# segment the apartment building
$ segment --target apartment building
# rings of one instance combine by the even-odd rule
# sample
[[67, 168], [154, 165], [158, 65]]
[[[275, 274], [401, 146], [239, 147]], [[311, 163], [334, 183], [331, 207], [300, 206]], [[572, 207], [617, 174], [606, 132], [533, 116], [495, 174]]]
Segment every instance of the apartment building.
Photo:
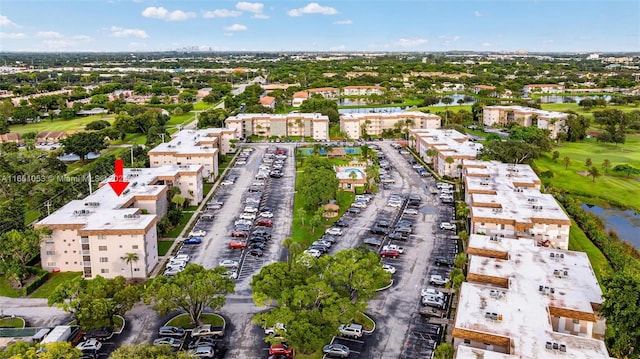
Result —
[[[74, 271], [83, 273], [84, 278], [94, 278], [97, 274], [109, 279], [121, 275], [126, 277], [147, 278], [158, 262], [158, 256], [156, 224], [167, 212], [168, 205], [167, 192], [173, 186], [180, 188], [182, 196], [189, 199], [194, 205], [203, 199], [202, 182], [203, 166], [191, 165], [187, 166], [167, 166], [156, 168], [136, 168], [124, 170], [124, 180], [130, 182], [126, 190], [118, 197], [108, 185], [108, 181], [113, 181], [113, 176], [102, 182], [97, 190], [82, 200], [71, 201], [50, 215], [35, 224], [34, 228], [48, 228], [52, 234], [41, 242], [41, 256], [42, 268], [50, 272], [61, 272]], [[129, 253], [136, 253], [139, 259], [131, 264], [133, 268], [122, 259]]]
[[331, 87], [325, 87], [321, 88], [316, 88], [308, 89], [309, 96], [314, 96], [312, 95], [318, 94], [322, 96], [326, 99], [333, 99], [337, 98], [340, 94], [340, 89]]
[[566, 113], [551, 111], [547, 111], [521, 106], [487, 106], [483, 108], [483, 124], [487, 126], [505, 126], [515, 122], [519, 125], [525, 127], [534, 126], [544, 130], [548, 130], [551, 138], [555, 139], [560, 132], [566, 132], [565, 123], [569, 115]]
[[381, 95], [385, 92], [385, 88], [377, 85], [373, 85], [371, 86], [345, 86], [342, 90], [342, 95], [347, 96], [366, 96], [374, 94]]
[[554, 84], [528, 84], [523, 87], [523, 93], [525, 97], [534, 94], [539, 94], [560, 93], [565, 91], [564, 85]]
[[235, 136], [239, 138], [248, 138], [252, 136], [267, 137], [277, 136], [282, 137], [298, 136], [303, 137], [311, 137], [316, 140], [329, 140], [329, 117], [316, 113], [290, 113], [288, 114], [241, 114], [227, 118], [225, 121], [227, 127], [235, 132]]
[[341, 114], [340, 119], [340, 129], [347, 134], [350, 139], [359, 139], [365, 131], [367, 135], [380, 136], [384, 130], [393, 129], [400, 125], [406, 128], [432, 129], [441, 127], [441, 117], [434, 114], [419, 112], [417, 111], [413, 112], [405, 111], [407, 112], [383, 113], [355, 113]]
[[424, 161], [431, 164], [433, 169], [441, 176], [447, 176], [455, 178], [459, 177], [462, 173], [462, 166], [465, 161], [474, 160], [483, 146], [478, 143], [470, 141], [468, 136], [457, 131], [448, 129], [409, 129], [410, 145], [419, 155]]
[[236, 150], [232, 145], [235, 138], [235, 130], [226, 128], [208, 128], [210, 129], [192, 130], [183, 130], [173, 134], [170, 141], [161, 144], [152, 149], [148, 152], [150, 164], [150, 167], [157, 167], [169, 165], [202, 165], [204, 168], [203, 176], [207, 179], [212, 180], [217, 176], [218, 170], [218, 153], [231, 153]]
[[568, 249], [570, 219], [552, 195], [540, 193], [540, 180], [531, 167], [527, 165], [502, 163], [494, 161], [464, 161], [463, 167], [466, 201], [470, 209], [471, 233], [482, 233], [501, 237], [530, 238], [537, 240], [539, 245]]
[[485, 235], [471, 234], [469, 242], [468, 282], [462, 282], [453, 333], [456, 358], [514, 359], [519, 358], [590, 358], [610, 358], [603, 340], [605, 336], [605, 320], [597, 312], [603, 301], [602, 293], [586, 253], [537, 246], [536, 241], [531, 239], [502, 238]]

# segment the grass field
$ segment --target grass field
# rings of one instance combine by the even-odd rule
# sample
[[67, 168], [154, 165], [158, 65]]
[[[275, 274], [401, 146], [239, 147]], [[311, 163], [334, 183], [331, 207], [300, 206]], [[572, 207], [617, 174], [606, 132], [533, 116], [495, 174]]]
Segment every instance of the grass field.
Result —
[[25, 323], [24, 319], [20, 318], [4, 318], [0, 319], [0, 328], [24, 328], [25, 324]]
[[561, 103], [559, 104], [555, 103], [553, 104], [541, 104], [541, 108], [544, 110], [564, 112], [569, 111], [573, 111], [581, 115], [585, 115], [589, 117], [592, 117], [593, 112], [598, 111], [609, 109], [618, 109], [624, 112], [629, 112], [635, 110], [640, 110], [640, 106], [630, 105], [609, 105], [606, 107], [596, 107], [586, 110], [582, 107], [575, 103]]
[[[554, 177], [548, 180], [551, 186], [586, 197], [597, 199], [606, 199], [612, 204], [634, 209], [640, 213], [640, 181], [636, 178], [628, 178], [615, 174], [610, 169], [608, 174], [600, 167], [604, 160], [608, 159], [613, 167], [619, 164], [628, 164], [636, 168], [640, 168], [640, 135], [628, 136], [625, 144], [620, 145], [604, 144], [591, 140], [580, 143], [564, 143], [554, 149], [560, 153], [560, 158], [556, 163], [552, 159], [552, 151], [534, 162], [539, 173], [550, 170], [554, 173]], [[591, 158], [593, 165], [599, 168], [602, 175], [596, 179], [594, 183], [591, 177], [587, 177], [585, 173], [587, 169], [585, 162], [587, 158]], [[562, 161], [566, 155], [571, 159], [571, 163], [566, 170]]]
[[171, 238], [177, 238], [182, 230], [193, 214], [194, 213], [183, 213], [180, 221], [179, 224], [169, 231], [166, 235], [166, 237]]
[[584, 252], [586, 253], [599, 283], [602, 283], [603, 278], [611, 274], [612, 269], [607, 259], [604, 255], [584, 233], [579, 227], [576, 222], [572, 220], [569, 239], [569, 250]]
[[79, 117], [68, 120], [57, 119], [52, 121], [48, 120], [43, 120], [37, 123], [26, 124], [22, 125], [14, 125], [10, 126], [10, 132], [19, 133], [24, 134], [22, 133], [34, 132], [39, 133], [43, 131], [58, 131], [79, 130], [83, 130], [88, 123], [98, 120], [106, 120], [110, 122], [113, 122], [115, 115], [93, 115], [95, 116]]
[[161, 256], [165, 256], [173, 244], [175, 242], [172, 240], [158, 240], [158, 255]]
[[14, 298], [20, 297], [21, 295], [18, 291], [14, 290], [10, 282], [4, 277], [0, 277], [0, 296], [2, 296]]
[[340, 208], [338, 216], [332, 219], [323, 219], [322, 223], [314, 230], [309, 224], [314, 214], [311, 210], [306, 212], [303, 218], [299, 210], [302, 206], [300, 196], [294, 194], [294, 206], [292, 232], [291, 236], [293, 241], [307, 244], [307, 245], [311, 244], [314, 240], [318, 239], [331, 224], [341, 217], [351, 204], [355, 198], [355, 194], [351, 192], [339, 191], [337, 195], [337, 201]]
[[55, 289], [61, 284], [81, 277], [82, 273], [80, 272], [61, 272], [59, 273], [50, 273], [47, 282], [46, 282], [30, 295], [30, 297], [35, 298], [48, 298]]

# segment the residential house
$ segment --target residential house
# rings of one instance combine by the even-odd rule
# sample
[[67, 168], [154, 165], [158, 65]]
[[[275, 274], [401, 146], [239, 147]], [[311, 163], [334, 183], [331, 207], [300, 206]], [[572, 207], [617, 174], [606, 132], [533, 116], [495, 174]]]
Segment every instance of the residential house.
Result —
[[298, 91], [293, 94], [292, 106], [295, 107], [300, 107], [303, 102], [306, 101], [309, 97], [309, 93], [306, 91]]
[[262, 96], [260, 99], [260, 104], [264, 107], [270, 108], [271, 109], [275, 109], [276, 102], [276, 98], [271, 96]]

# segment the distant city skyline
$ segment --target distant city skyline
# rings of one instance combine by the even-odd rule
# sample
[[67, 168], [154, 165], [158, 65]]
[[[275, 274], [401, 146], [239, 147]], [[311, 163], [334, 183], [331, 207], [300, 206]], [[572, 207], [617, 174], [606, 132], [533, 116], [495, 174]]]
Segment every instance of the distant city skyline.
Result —
[[551, 1], [547, 0], [484, 1], [480, 0], [438, 0], [388, 1], [376, 0], [310, 1], [292, 0], [256, 2], [240, 1], [85, 0], [81, 1], [40, 0], [3, 0], [0, 9], [0, 51], [61, 52], [87, 51], [100, 52], [165, 51], [186, 48], [216, 51], [297, 51], [340, 52], [344, 51], [387, 52], [489, 51], [570, 52], [640, 52], [640, 1], [632, 0]]

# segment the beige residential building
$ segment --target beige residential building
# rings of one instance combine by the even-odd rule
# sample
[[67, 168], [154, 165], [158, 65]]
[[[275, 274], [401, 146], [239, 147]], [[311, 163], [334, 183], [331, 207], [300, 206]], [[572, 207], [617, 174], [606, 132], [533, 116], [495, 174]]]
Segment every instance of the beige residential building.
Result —
[[606, 328], [604, 320], [597, 311], [603, 301], [602, 292], [589, 261], [585, 253], [536, 246], [536, 241], [530, 239], [498, 238], [484, 235], [472, 234], [469, 241], [469, 259], [467, 281], [461, 285], [453, 332], [456, 358], [463, 359], [473, 358], [502, 359], [530, 358], [534, 359], [573, 358], [585, 359], [610, 358], [603, 340]]
[[[180, 188], [181, 195], [195, 204], [202, 200], [202, 166], [166, 166], [158, 168], [136, 168], [124, 170], [124, 180], [130, 183], [121, 195], [117, 196], [108, 184], [112, 177], [102, 182], [97, 190], [82, 200], [74, 200], [35, 224], [35, 228], [48, 228], [52, 234], [41, 242], [41, 256], [42, 268], [50, 272], [63, 272], [74, 271], [83, 273], [84, 278], [94, 278], [97, 274], [109, 279], [121, 275], [126, 277], [147, 278], [158, 262], [157, 234], [156, 225], [159, 219], [168, 212], [167, 191], [174, 186]], [[136, 253], [139, 259], [131, 264], [133, 268], [122, 259], [129, 253]]]
[[487, 106], [483, 108], [483, 124], [487, 126], [505, 126], [514, 123], [525, 127], [534, 126], [544, 130], [548, 130], [551, 138], [555, 139], [560, 132], [566, 132], [565, 123], [569, 115], [566, 113], [540, 110], [538, 109], [520, 106]]
[[260, 98], [260, 104], [264, 107], [275, 109], [276, 102], [276, 98], [271, 96], [264, 96]]
[[208, 128], [210, 129], [192, 130], [183, 130], [173, 134], [170, 141], [161, 144], [152, 149], [148, 152], [150, 164], [150, 167], [157, 167], [169, 165], [202, 165], [204, 169], [203, 175], [205, 179], [214, 180], [218, 173], [218, 153], [232, 153], [236, 149], [232, 146], [235, 139], [235, 130], [226, 128]]
[[368, 135], [379, 136], [386, 130], [393, 129], [400, 125], [404, 128], [411, 128], [428, 129], [439, 128], [441, 125], [441, 118], [437, 115], [415, 111], [389, 113], [385, 112], [379, 113], [349, 113], [340, 115], [340, 127], [341, 131], [346, 133], [349, 138], [354, 139], [358, 139], [362, 137], [363, 131]]
[[471, 233], [481, 233], [490, 235], [520, 238], [533, 238], [541, 245], [564, 249], [568, 248], [569, 232], [571, 223], [569, 218], [551, 194], [540, 193], [540, 180], [531, 167], [527, 165], [508, 164], [492, 161], [465, 161], [463, 165], [466, 201], [470, 209]]
[[342, 95], [347, 96], [366, 96], [374, 94], [381, 95], [385, 92], [385, 88], [377, 85], [373, 85], [371, 86], [346, 86], [342, 88]]
[[340, 94], [340, 89], [331, 87], [324, 87], [322, 88], [316, 88], [308, 89], [309, 96], [312, 96], [316, 94], [322, 95], [325, 99], [333, 99], [337, 98]]
[[248, 138], [252, 136], [267, 137], [275, 136], [280, 137], [298, 136], [303, 137], [311, 137], [316, 140], [329, 140], [329, 117], [316, 113], [290, 113], [288, 114], [241, 114], [227, 118], [225, 122], [228, 128], [235, 131], [235, 136], [239, 138]]
[[476, 159], [478, 152], [484, 147], [479, 143], [470, 141], [468, 136], [457, 131], [449, 129], [417, 129], [409, 129], [409, 135], [411, 139], [409, 144], [420, 157], [426, 162], [431, 164], [433, 169], [441, 176], [446, 176], [454, 178], [461, 176], [462, 172], [462, 166], [465, 161]]
[[308, 99], [310, 95], [307, 91], [298, 91], [293, 94], [292, 105], [294, 107], [300, 107], [302, 103]]
[[532, 94], [541, 94], [558, 93], [562, 93], [565, 89], [564, 85], [556, 84], [528, 84], [523, 87], [523, 93], [526, 97]]

